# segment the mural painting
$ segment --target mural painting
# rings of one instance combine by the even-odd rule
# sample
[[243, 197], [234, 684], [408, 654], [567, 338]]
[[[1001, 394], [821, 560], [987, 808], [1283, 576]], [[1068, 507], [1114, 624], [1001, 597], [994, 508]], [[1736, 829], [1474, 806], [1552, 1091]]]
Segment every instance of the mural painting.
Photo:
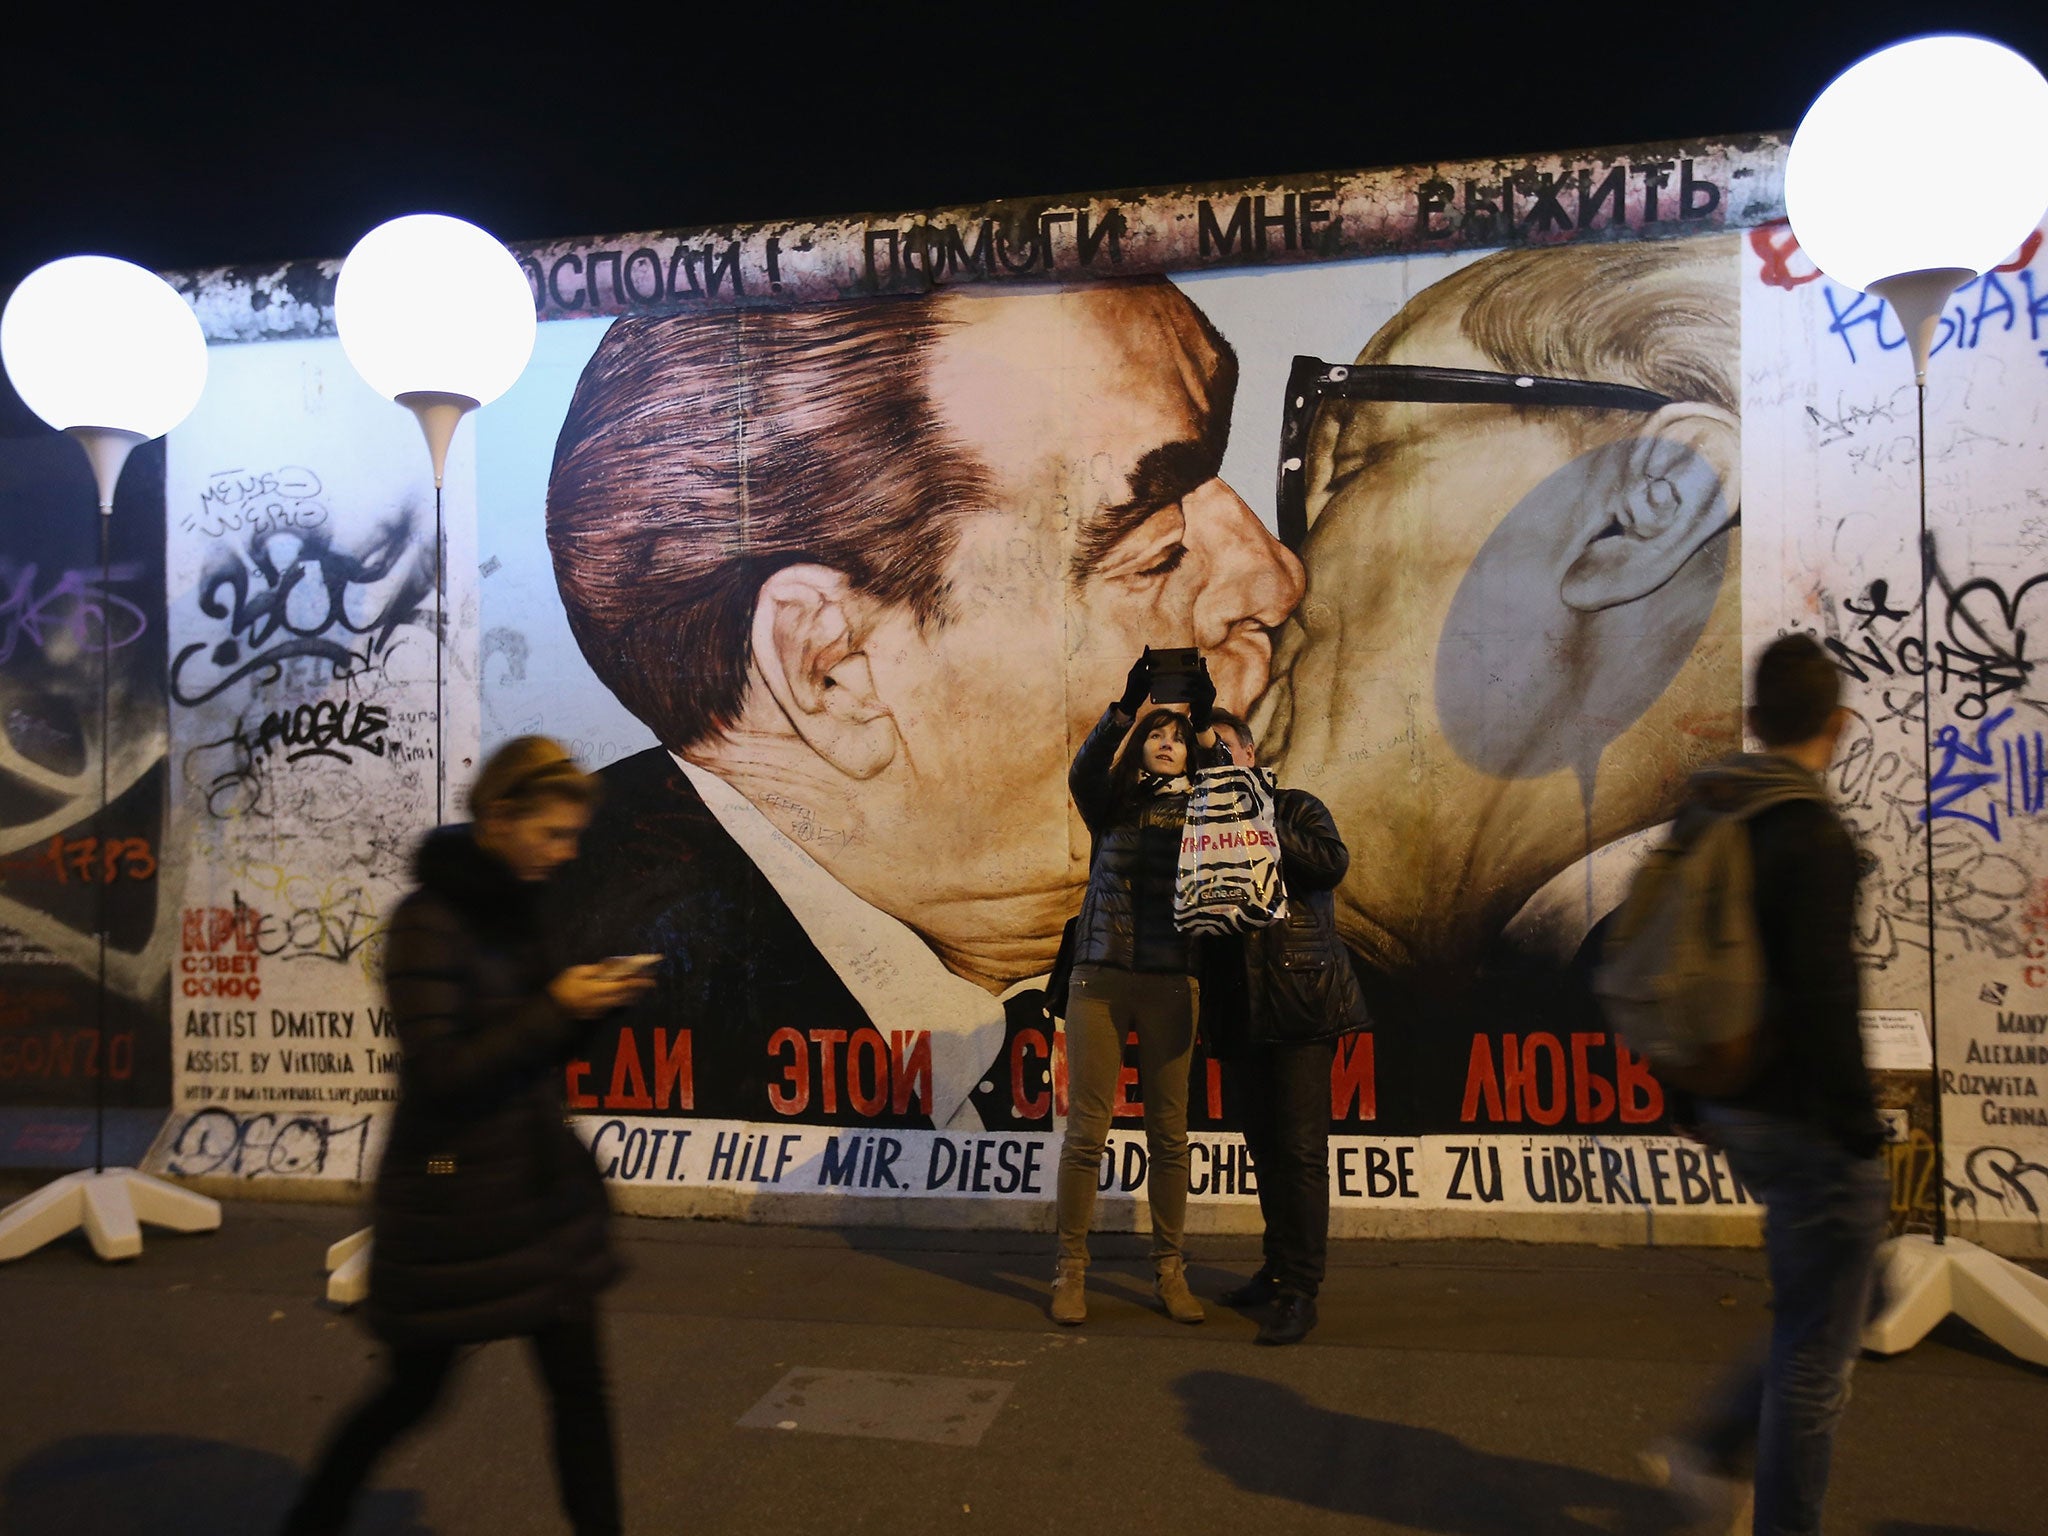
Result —
[[[461, 438], [449, 479], [446, 599], [434, 594], [430, 485], [412, 423], [352, 380], [319, 297], [333, 264], [183, 279], [216, 343], [216, 389], [168, 450], [164, 624], [179, 954], [237, 993], [169, 1010], [177, 1109], [154, 1158], [174, 1174], [360, 1179], [374, 1164], [393, 1051], [376, 984], [380, 933], [444, 773], [454, 808], [479, 748], [533, 730], [563, 738], [601, 773], [607, 795], [551, 925], [568, 960], [659, 953], [658, 988], [564, 1065], [568, 1101], [605, 1170], [645, 1209], [778, 1211], [772, 1196], [923, 1202], [933, 1220], [1041, 1220], [1066, 1091], [1062, 1032], [1041, 989], [1090, 852], [1064, 779], [1071, 755], [1143, 646], [1196, 646], [1282, 779], [1322, 798], [1352, 849], [1338, 917], [1376, 1022], [1336, 1053], [1331, 1178], [1339, 1228], [1543, 1232], [1545, 1217], [1599, 1211], [1653, 1237], [1659, 1220], [1749, 1207], [1719, 1157], [1673, 1134], [1655, 1078], [1605, 1026], [1586, 988], [1602, 925], [1698, 768], [1740, 746], [1744, 658], [1788, 628], [1816, 632], [1840, 661], [1859, 722], [1832, 782], [1864, 849], [1861, 944], [1874, 1031], [1916, 1039], [1928, 976], [1923, 825], [1933, 820], [1942, 1042], [1934, 1075], [1886, 1056], [1897, 1220], [1923, 1224], [1937, 1198], [1994, 1244], [2039, 1247], [2048, 1129], [2037, 1099], [2048, 918], [2037, 839], [2048, 792], [2026, 628], [2044, 570], [2048, 307], [2038, 240], [1955, 297], [1935, 365], [1926, 439], [1938, 574], [1920, 591], [1911, 382], [1888, 311], [1819, 277], [1781, 223], [1782, 144], [1763, 139], [808, 225], [519, 247], [544, 323], [533, 368]], [[1195, 1197], [1221, 1222], [1256, 1189], [1213, 1063], [1195, 1061]], [[1101, 1179], [1118, 1196], [1143, 1189], [1135, 1052]], [[1948, 1117], [1947, 1182], [1932, 1179], [1931, 1082]], [[1917, 753], [1921, 681], [1937, 693], [1932, 774]]]

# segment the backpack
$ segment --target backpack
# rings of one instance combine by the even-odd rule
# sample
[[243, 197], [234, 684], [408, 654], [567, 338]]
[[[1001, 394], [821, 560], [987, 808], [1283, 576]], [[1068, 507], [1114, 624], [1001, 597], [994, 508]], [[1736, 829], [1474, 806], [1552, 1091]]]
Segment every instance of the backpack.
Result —
[[1747, 822], [1762, 810], [1797, 799], [1822, 798], [1821, 791], [1776, 785], [1741, 805], [1717, 807], [1704, 795], [1688, 803], [1671, 838], [1650, 853], [1633, 878], [1625, 901], [1612, 918], [1592, 985], [1609, 1025], [1667, 1087], [1707, 1098], [1730, 1096], [1749, 1085], [1760, 1066], [1759, 1038], [1764, 1008], [1765, 962], [1755, 911], [1753, 856]]

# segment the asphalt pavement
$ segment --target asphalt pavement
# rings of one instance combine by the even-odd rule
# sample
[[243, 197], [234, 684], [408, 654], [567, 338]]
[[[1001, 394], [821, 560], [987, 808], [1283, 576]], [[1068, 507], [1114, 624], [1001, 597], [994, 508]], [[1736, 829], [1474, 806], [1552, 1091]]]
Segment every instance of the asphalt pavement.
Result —
[[[1570, 1247], [1478, 1242], [1335, 1243], [1319, 1330], [1297, 1348], [1256, 1347], [1254, 1319], [1216, 1306], [1201, 1327], [1175, 1326], [1152, 1304], [1141, 1237], [1101, 1239], [1085, 1327], [1058, 1330], [1043, 1315], [1053, 1266], [1045, 1235], [788, 1228], [621, 1218], [616, 1233], [632, 1270], [606, 1300], [606, 1335], [629, 1533], [1102, 1533], [1429, 1532], [1452, 1536], [1677, 1532], [1685, 1528], [1637, 1467], [1638, 1448], [1675, 1423], [1768, 1316], [1756, 1251]], [[330, 1423], [374, 1378], [376, 1347], [357, 1322], [321, 1301], [323, 1247], [357, 1224], [344, 1207], [233, 1203], [218, 1234], [149, 1234], [139, 1261], [102, 1266], [75, 1237], [0, 1270], [0, 1536], [220, 1536], [271, 1530]], [[2048, 1475], [2039, 1461], [2048, 1379], [1952, 1321], [1907, 1356], [1862, 1362], [1838, 1445], [1828, 1531], [1865, 1536], [2039, 1536], [2048, 1530]], [[548, 1536], [567, 1530], [553, 1491], [542, 1400], [522, 1346], [485, 1346], [465, 1363], [449, 1408], [386, 1460], [352, 1530], [364, 1536]], [[1252, 1238], [1196, 1237], [1189, 1267], [1197, 1293], [1211, 1298], [1257, 1264]]]

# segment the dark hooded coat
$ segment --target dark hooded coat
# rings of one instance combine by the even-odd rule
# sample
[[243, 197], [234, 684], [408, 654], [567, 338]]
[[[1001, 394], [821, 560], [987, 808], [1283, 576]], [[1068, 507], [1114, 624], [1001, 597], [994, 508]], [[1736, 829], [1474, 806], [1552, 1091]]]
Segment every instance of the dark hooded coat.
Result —
[[372, 1331], [395, 1345], [472, 1342], [531, 1333], [607, 1285], [618, 1272], [607, 1242], [608, 1201], [593, 1158], [564, 1119], [563, 1069], [585, 1032], [552, 1002], [535, 884], [521, 880], [459, 825], [430, 833], [415, 860], [419, 887], [402, 901], [388, 930], [385, 973], [401, 1049], [400, 1098], [376, 1182], [368, 1318]]

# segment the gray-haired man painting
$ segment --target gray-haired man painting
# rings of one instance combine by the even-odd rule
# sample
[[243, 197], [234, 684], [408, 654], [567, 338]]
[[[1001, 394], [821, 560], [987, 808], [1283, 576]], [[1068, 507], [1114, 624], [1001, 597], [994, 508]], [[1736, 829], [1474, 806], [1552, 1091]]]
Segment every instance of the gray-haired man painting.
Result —
[[1721, 239], [1503, 252], [1465, 267], [1413, 297], [1348, 366], [1297, 360], [1282, 473], [1281, 531], [1300, 545], [1310, 584], [1277, 649], [1275, 682], [1255, 717], [1268, 758], [1329, 806], [1354, 853], [1337, 901], [1346, 941], [1383, 977], [1445, 980], [1463, 973], [1514, 924], [1533, 942], [1567, 956], [1605, 906], [1588, 913], [1586, 873], [1525, 913], [1545, 886], [1602, 846], [1668, 817], [1689, 769], [1736, 745], [1739, 692], [1739, 312], [1734, 244]]

